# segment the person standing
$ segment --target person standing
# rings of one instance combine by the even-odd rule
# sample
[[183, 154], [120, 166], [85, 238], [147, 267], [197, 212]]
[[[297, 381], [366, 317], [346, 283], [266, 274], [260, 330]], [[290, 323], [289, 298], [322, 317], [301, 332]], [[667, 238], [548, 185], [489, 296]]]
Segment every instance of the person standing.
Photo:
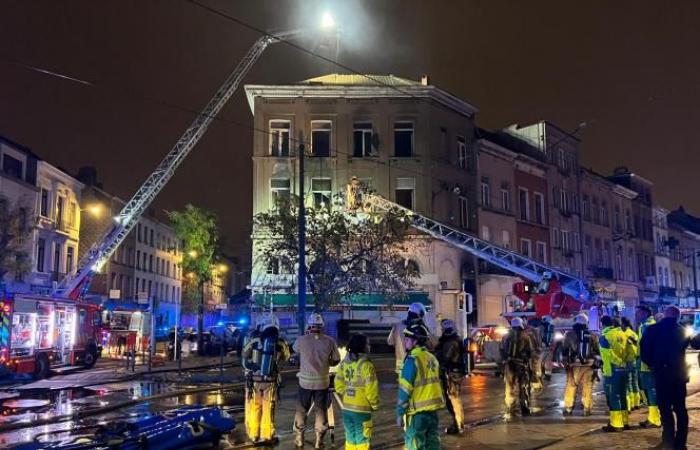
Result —
[[521, 415], [530, 415], [530, 397], [531, 361], [534, 347], [530, 338], [524, 329], [524, 322], [520, 317], [516, 317], [511, 320], [511, 328], [501, 343], [500, 353], [502, 360], [505, 385], [505, 417], [509, 419], [514, 411], [515, 401], [519, 400]]
[[345, 431], [345, 450], [369, 450], [373, 426], [372, 412], [379, 409], [379, 386], [373, 363], [366, 356], [370, 351], [369, 341], [366, 335], [356, 334], [349, 339], [347, 355], [340, 364], [336, 373], [334, 384], [335, 390], [342, 400], [342, 412]]
[[264, 316], [258, 324], [259, 333], [247, 342], [242, 352], [242, 363], [246, 373], [246, 390], [245, 421], [248, 438], [255, 444], [263, 442], [270, 443], [276, 442], [274, 417], [280, 376], [279, 367], [290, 358], [290, 351], [287, 342], [279, 336], [279, 325], [275, 316]]
[[685, 327], [679, 323], [680, 311], [676, 306], [668, 306], [664, 312], [664, 318], [657, 323], [649, 326], [643, 334], [641, 342], [641, 361], [654, 371], [657, 398], [661, 419], [662, 429], [662, 441], [658, 448], [678, 450], [686, 449], [688, 429], [688, 416], [686, 404], [688, 374], [685, 355], [686, 350], [689, 345], [696, 349], [700, 349], [700, 334], [692, 338], [687, 334]]
[[542, 367], [544, 373], [542, 379], [547, 381], [551, 380], [553, 369], [552, 350], [552, 346], [554, 339], [555, 329], [552, 317], [546, 314], [542, 319], [539, 329], [542, 345]]
[[399, 379], [398, 403], [396, 408], [397, 418], [397, 426], [405, 427], [404, 442], [405, 450], [437, 450], [441, 449], [438, 431], [438, 410], [445, 408], [445, 400], [443, 396], [439, 373], [439, 361], [425, 348], [428, 340], [428, 332], [423, 324], [414, 324], [409, 326], [403, 331], [404, 337], [404, 344], [407, 354]]
[[293, 347], [295, 352], [299, 355], [300, 367], [297, 375], [299, 382], [299, 389], [294, 420], [295, 443], [297, 447], [304, 447], [304, 435], [307, 415], [313, 403], [315, 410], [315, 441], [314, 448], [318, 449], [323, 448], [323, 441], [328, 428], [329, 387], [330, 383], [329, 368], [339, 363], [340, 359], [339, 351], [335, 340], [323, 333], [325, 325], [322, 314], [314, 312], [310, 315], [308, 321], [308, 333], [296, 340]]
[[[393, 325], [387, 339], [387, 344], [395, 348], [395, 370], [398, 377], [400, 375], [406, 355], [406, 351], [404, 347], [403, 340], [404, 336], [403, 331], [409, 326], [415, 324], [421, 324], [428, 330], [428, 328], [425, 324], [424, 320], [426, 316], [426, 310], [424, 305], [418, 302], [414, 302], [409, 307], [406, 319]], [[428, 331], [429, 338], [428, 344], [430, 340], [430, 332]]]
[[628, 411], [639, 409], [641, 397], [639, 390], [639, 386], [637, 364], [639, 353], [639, 338], [630, 321], [627, 317], [621, 317], [621, 329], [628, 339], [628, 350], [627, 363], [628, 377], [626, 394]]
[[440, 364], [440, 375], [446, 402], [447, 409], [452, 417], [452, 424], [444, 431], [448, 434], [459, 434], [463, 432], [464, 422], [463, 408], [461, 398], [461, 394], [462, 382], [465, 376], [464, 349], [460, 338], [457, 333], [455, 324], [452, 320], [444, 319], [441, 323], [443, 331], [436, 348], [435, 354]]
[[628, 338], [617, 325], [612, 317], [604, 315], [601, 319], [602, 330], [600, 340], [600, 348], [603, 365], [604, 386], [609, 410], [609, 423], [603, 427], [603, 431], [610, 432], [620, 432], [628, 427], [628, 413], [626, 405], [627, 372], [628, 344]]
[[588, 330], [588, 317], [584, 314], [579, 314], [574, 319], [573, 329], [567, 332], [564, 339], [562, 352], [566, 369], [567, 379], [564, 400], [564, 415], [572, 415], [574, 406], [577, 388], [580, 388], [584, 416], [590, 416], [592, 412], [592, 397], [594, 381], [597, 376], [597, 371], [601, 360], [599, 342], [598, 338]]
[[[642, 361], [640, 356], [637, 361], [638, 365], [639, 382], [641, 393], [648, 408], [647, 419], [639, 424], [643, 428], [657, 428], [661, 426], [661, 419], [657, 401], [655, 381], [655, 376], [653, 370], [646, 364]], [[641, 346], [641, 340], [650, 326], [655, 324], [656, 322], [648, 306], [638, 306], [636, 313], [636, 321], [638, 324], [638, 339]]]

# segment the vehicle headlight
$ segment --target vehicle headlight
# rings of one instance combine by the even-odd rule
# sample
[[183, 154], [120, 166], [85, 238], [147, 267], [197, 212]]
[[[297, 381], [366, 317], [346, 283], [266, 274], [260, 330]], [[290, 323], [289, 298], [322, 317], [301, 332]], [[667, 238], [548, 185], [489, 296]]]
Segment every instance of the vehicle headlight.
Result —
[[554, 335], [554, 341], [560, 341], [564, 339], [564, 334], [560, 332], [555, 332]]
[[686, 326], [685, 329], [685, 336], [689, 338], [693, 336], [694, 332], [694, 328], [691, 326]]
[[508, 329], [505, 327], [497, 327], [494, 332], [500, 336], [504, 336], [508, 334]]

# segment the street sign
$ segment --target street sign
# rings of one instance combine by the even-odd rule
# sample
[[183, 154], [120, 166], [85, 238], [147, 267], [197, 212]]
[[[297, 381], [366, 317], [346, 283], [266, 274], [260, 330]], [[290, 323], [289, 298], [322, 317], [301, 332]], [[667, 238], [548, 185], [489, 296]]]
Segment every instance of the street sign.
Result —
[[109, 292], [109, 299], [120, 299], [121, 297], [121, 291], [118, 289], [110, 289]]

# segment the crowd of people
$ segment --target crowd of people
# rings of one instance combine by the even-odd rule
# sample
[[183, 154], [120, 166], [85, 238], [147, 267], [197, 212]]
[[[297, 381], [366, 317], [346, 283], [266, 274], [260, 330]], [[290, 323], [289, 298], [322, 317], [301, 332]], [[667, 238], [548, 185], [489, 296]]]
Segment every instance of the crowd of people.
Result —
[[[640, 428], [663, 428], [661, 448], [682, 450], [686, 447], [688, 420], [685, 404], [687, 373], [685, 351], [688, 346], [700, 349], [700, 336], [691, 338], [679, 323], [680, 310], [669, 306], [658, 323], [647, 306], [637, 308], [635, 324], [624, 317], [601, 317], [602, 330], [599, 335], [589, 330], [588, 317], [583, 313], [575, 317], [561, 344], [561, 357], [566, 373], [563, 415], [573, 415], [578, 391], [584, 417], [592, 414], [593, 390], [601, 369], [610, 422], [602, 429], [607, 432], [621, 432], [629, 429], [629, 411], [646, 406], [647, 415]], [[405, 320], [393, 326], [387, 342], [395, 348], [398, 389], [396, 411], [397, 426], [403, 428], [405, 449], [440, 449], [438, 411], [446, 408], [452, 419], [447, 434], [461, 434], [465, 428], [461, 391], [466, 371], [465, 345], [452, 320], [441, 320], [441, 337], [434, 336], [425, 322], [426, 314], [422, 304], [412, 304]], [[343, 357], [334, 339], [324, 333], [324, 320], [322, 314], [312, 313], [308, 320], [307, 333], [294, 341], [293, 350], [298, 356], [300, 368], [297, 375], [299, 384], [293, 427], [296, 447], [304, 447], [307, 415], [314, 410], [314, 448], [323, 449], [334, 395], [342, 410], [346, 449], [369, 450], [372, 435], [373, 413], [380, 408], [379, 386], [367, 336], [356, 333], [349, 338]], [[248, 437], [255, 444], [276, 442], [274, 415], [282, 364], [290, 358], [290, 347], [280, 335], [279, 325], [273, 316], [264, 316], [244, 347], [242, 357], [246, 378], [245, 424]], [[551, 377], [554, 324], [550, 316], [528, 321], [513, 316], [510, 329], [500, 344], [502, 371], [505, 383], [505, 419], [518, 412], [523, 415], [532, 414], [531, 395], [538, 392]]]

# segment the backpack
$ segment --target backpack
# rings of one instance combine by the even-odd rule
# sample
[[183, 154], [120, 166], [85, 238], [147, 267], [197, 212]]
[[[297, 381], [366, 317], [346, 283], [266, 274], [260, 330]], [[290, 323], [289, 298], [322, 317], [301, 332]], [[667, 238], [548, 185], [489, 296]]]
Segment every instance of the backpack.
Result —
[[582, 365], [590, 359], [591, 353], [591, 335], [588, 330], [584, 330], [580, 333], [577, 333], [577, 341], [576, 356]]
[[260, 338], [259, 351], [260, 355], [260, 372], [263, 377], [269, 378], [277, 376], [277, 356], [279, 332], [275, 327], [264, 331]]

